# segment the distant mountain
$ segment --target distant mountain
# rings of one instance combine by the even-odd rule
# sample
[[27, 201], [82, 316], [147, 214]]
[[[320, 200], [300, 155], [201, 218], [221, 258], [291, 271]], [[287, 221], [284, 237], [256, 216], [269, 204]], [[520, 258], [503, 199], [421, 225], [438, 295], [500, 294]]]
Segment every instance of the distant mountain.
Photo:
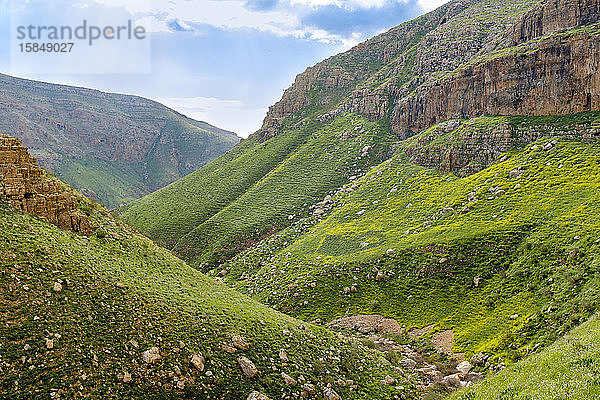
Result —
[[87, 195], [113, 208], [158, 189], [194, 171], [232, 148], [240, 139], [235, 134], [186, 117], [157, 102], [135, 96], [107, 93], [95, 90], [33, 81], [0, 74], [0, 132], [18, 137], [27, 145], [43, 166], [49, 169]]

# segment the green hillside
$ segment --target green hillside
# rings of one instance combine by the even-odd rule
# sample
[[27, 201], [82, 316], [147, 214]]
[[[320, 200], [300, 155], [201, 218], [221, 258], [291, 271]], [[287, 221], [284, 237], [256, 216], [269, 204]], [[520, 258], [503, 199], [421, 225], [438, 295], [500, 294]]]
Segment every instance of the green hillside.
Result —
[[2, 115], [0, 122], [0, 131], [19, 138], [39, 160], [40, 164], [87, 195], [113, 208], [146, 195], [196, 170], [231, 149], [240, 140], [235, 134], [186, 117], [154, 101], [135, 96], [109, 93], [88, 89], [33, 81], [0, 74], [0, 108]]
[[377, 164], [388, 157], [393, 136], [378, 124], [370, 123], [363, 118], [348, 116], [329, 123], [312, 123], [305, 126], [291, 129], [264, 143], [259, 143], [257, 137], [247, 140], [211, 164], [167, 187], [122, 208], [122, 218], [159, 242], [165, 244], [194, 265], [213, 264], [224, 257], [229, 257], [258, 241], [263, 237], [310, 213], [309, 207], [325, 195], [359, 176], [371, 166]]
[[[391, 159], [372, 169], [349, 190], [340, 190], [332, 200], [335, 205], [330, 215], [321, 221], [313, 217], [300, 222], [241, 254], [224, 266], [227, 282], [286, 313], [310, 320], [317, 318], [328, 320], [344, 315], [377, 313], [397, 320], [408, 327], [434, 326], [431, 334], [450, 329], [454, 331], [454, 350], [468, 355], [483, 352], [510, 360], [527, 355], [538, 342], [549, 343], [587, 318], [596, 310], [600, 281], [597, 270], [600, 247], [598, 207], [600, 146], [596, 139], [582, 139], [599, 128], [600, 113], [589, 113], [566, 117], [485, 117], [465, 122], [459, 130], [511, 123], [517, 136], [538, 133], [546, 136], [532, 144], [509, 151], [502, 160], [476, 174], [461, 178], [412, 164], [402, 150]], [[439, 135], [432, 143], [451, 146], [454, 133]], [[435, 128], [400, 144], [405, 147], [435, 132]]]
[[[398, 26], [343, 53], [332, 57], [308, 69], [269, 111], [262, 129], [224, 156], [170, 186], [120, 208], [122, 218], [196, 267], [203, 269], [215, 266], [271, 234], [288, 226], [299, 218], [311, 213], [310, 207], [348, 182], [349, 178], [362, 176], [368, 168], [390, 158], [396, 143], [406, 136], [405, 132], [395, 133], [389, 121], [393, 113], [392, 97], [378, 95], [373, 99], [358, 102], [367, 109], [357, 115], [350, 115], [346, 112], [362, 89], [393, 85], [402, 93], [414, 91], [419, 85], [445, 75], [468, 62], [479, 53], [493, 49], [506, 29], [536, 2], [509, 0], [498, 8], [492, 0], [453, 1], [432, 12]], [[443, 43], [433, 38], [445, 37]]]
[[[396, 395], [412, 396], [413, 387], [400, 369], [395, 369], [382, 355], [316, 326], [304, 324], [247, 298], [203, 275], [108, 215], [106, 211], [82, 199], [82, 208], [98, 228], [90, 238], [61, 230], [38, 219], [9, 209], [0, 202], [0, 308], [3, 322], [1, 327], [0, 397], [10, 399], [93, 397], [98, 398], [246, 398], [254, 389], [272, 397], [296, 396], [311, 383], [320, 397], [328, 384], [345, 399], [392, 398]], [[237, 360], [243, 356], [252, 361], [259, 372], [256, 378], [245, 378]], [[160, 359], [153, 363], [144, 361], [144, 353], [153, 347], [158, 347]], [[398, 379], [400, 386], [388, 386], [379, 382], [388, 374]], [[282, 371], [298, 381], [295, 385], [285, 384]], [[193, 355], [202, 356], [203, 367], [191, 363]]]
[[462, 400], [513, 399], [517, 400], [569, 398], [585, 400], [596, 399], [600, 397], [600, 351], [599, 347], [600, 339], [600, 322], [598, 317], [594, 317], [547, 349], [489, 378], [482, 383], [453, 395], [450, 399]]

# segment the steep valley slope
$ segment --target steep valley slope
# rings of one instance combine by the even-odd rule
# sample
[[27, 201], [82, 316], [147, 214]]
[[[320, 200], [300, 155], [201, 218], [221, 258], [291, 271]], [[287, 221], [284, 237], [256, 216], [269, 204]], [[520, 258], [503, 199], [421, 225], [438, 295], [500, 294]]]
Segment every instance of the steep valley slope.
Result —
[[[524, 358], [477, 389], [456, 395], [460, 398], [553, 398], [535, 390], [537, 378], [523, 373], [546, 365], [566, 348], [560, 342], [539, 355], [531, 356], [598, 313], [599, 276], [600, 104], [599, 91], [600, 2], [596, 0], [556, 0], [534, 1], [458, 0], [307, 69], [269, 111], [261, 130], [225, 155], [195, 173], [123, 208], [121, 217], [198, 268], [220, 277], [238, 290], [295, 317], [319, 323], [356, 315], [375, 314], [398, 320], [405, 333], [416, 332], [426, 343], [450, 336], [448, 356], [466, 357], [481, 371], [498, 371]], [[573, 357], [573, 371], [586, 368], [590, 373], [576, 382], [582, 399], [593, 399], [597, 373], [590, 367], [598, 358], [591, 348], [589, 356]], [[576, 375], [563, 373], [571, 365], [562, 363], [554, 384], [567, 387]], [[581, 328], [593, 335], [594, 319]], [[501, 379], [515, 379], [513, 387]]]
[[113, 208], [154, 191], [196, 170], [231, 149], [240, 140], [235, 134], [186, 117], [156, 102], [136, 96], [106, 93], [94, 90], [27, 80], [0, 74], [0, 132], [13, 135], [21, 139], [43, 166], [87, 195]]
[[[173, 399], [177, 398], [240, 399], [297, 398], [301, 395], [319, 398], [370, 399], [415, 398], [417, 378], [384, 358], [383, 354], [320, 327], [291, 318], [244, 296], [194, 269], [110, 215], [106, 209], [87, 199], [66, 184], [55, 185], [56, 179], [39, 168], [14, 138], [0, 136], [0, 338], [0, 397], [7, 399], [74, 399], [79, 398], [126, 399]], [[71, 212], [74, 203], [80, 216], [88, 221], [91, 231], [77, 229], [61, 230], [49, 211]], [[15, 168], [32, 172], [13, 178]], [[53, 192], [31, 190], [51, 184]], [[15, 209], [19, 201], [30, 214]], [[11, 195], [9, 208], [6, 193]], [[26, 208], [32, 202], [38, 206]]]

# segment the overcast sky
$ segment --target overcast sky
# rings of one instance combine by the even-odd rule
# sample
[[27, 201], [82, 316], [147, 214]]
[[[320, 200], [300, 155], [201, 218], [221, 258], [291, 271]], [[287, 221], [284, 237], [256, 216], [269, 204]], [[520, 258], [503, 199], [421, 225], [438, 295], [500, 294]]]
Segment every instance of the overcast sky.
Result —
[[74, 24], [80, 19], [102, 15], [106, 20], [129, 18], [146, 26], [151, 32], [150, 74], [90, 74], [66, 73], [40, 74], [11, 69], [10, 56], [10, 37], [16, 33], [10, 26], [11, 1], [0, 0], [0, 34], [4, 39], [0, 47], [0, 72], [33, 79], [91, 87], [107, 91], [135, 94], [158, 100], [191, 117], [231, 130], [245, 137], [259, 128], [269, 105], [278, 100], [297, 74], [324, 58], [349, 48], [355, 44], [443, 4], [444, 0], [14, 0], [13, 7], [17, 4], [21, 12], [43, 16], [45, 22], [57, 25]]

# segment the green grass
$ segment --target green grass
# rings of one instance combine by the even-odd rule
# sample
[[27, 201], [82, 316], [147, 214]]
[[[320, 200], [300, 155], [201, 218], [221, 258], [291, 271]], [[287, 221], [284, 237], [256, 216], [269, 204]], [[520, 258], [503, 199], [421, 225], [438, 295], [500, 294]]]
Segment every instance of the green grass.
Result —
[[545, 399], [567, 399], [590, 400], [600, 398], [600, 319], [595, 315], [590, 320], [574, 330], [551, 346], [540, 353], [532, 356], [490, 377], [483, 382], [468, 389], [464, 389], [449, 397], [452, 400], [496, 400], [507, 399], [522, 400]]
[[[345, 115], [328, 124], [309, 124], [303, 127], [290, 129], [270, 140], [260, 144], [253, 139], [244, 142], [229, 153], [191, 175], [124, 208], [122, 218], [161, 243], [165, 244], [194, 265], [213, 265], [252, 245], [263, 237], [286, 226], [310, 213], [309, 206], [324, 198], [328, 193], [348, 182], [350, 177], [360, 175], [372, 165], [377, 164], [388, 156], [393, 136], [378, 124], [350, 115]], [[363, 157], [362, 150], [367, 146], [373, 147]]]
[[[86, 211], [97, 228], [93, 236], [87, 237], [60, 230], [36, 218], [9, 209], [0, 202], [0, 335], [0, 397], [7, 399], [59, 398], [246, 398], [252, 390], [258, 390], [274, 398], [299, 395], [300, 386], [287, 386], [280, 375], [282, 371], [316, 385], [320, 393], [328, 383], [345, 399], [381, 399], [403, 394], [412, 399], [415, 389], [382, 355], [313, 325], [304, 325], [215, 282], [109, 216], [105, 210], [82, 199], [82, 209]], [[253, 380], [244, 378], [236, 360], [242, 354], [252, 360], [260, 371], [259, 377]], [[230, 342], [232, 335], [243, 335], [251, 349], [230, 354], [221, 348]], [[160, 348], [162, 358], [156, 365], [149, 365], [142, 361], [142, 353], [153, 346]], [[197, 371], [190, 363], [190, 355], [200, 353], [206, 358], [204, 372]], [[403, 389], [383, 385], [379, 382], [387, 373], [402, 381]], [[358, 389], [335, 384], [339, 379], [354, 381]], [[286, 349], [289, 359], [286, 363], [278, 357], [281, 349]], [[126, 371], [134, 379], [127, 384], [120, 378]], [[46, 349], [46, 339], [54, 339], [54, 349]], [[63, 290], [57, 293], [52, 288], [60, 280]], [[184, 388], [176, 388], [176, 380], [184, 380]]]
[[[344, 190], [333, 197], [337, 207], [322, 222], [312, 219], [302, 221], [241, 254], [225, 266], [231, 269], [226, 279], [239, 289], [283, 311], [307, 320], [318, 318], [328, 320], [346, 314], [377, 313], [394, 318], [408, 327], [435, 325], [434, 331], [452, 329], [455, 334], [455, 351], [473, 354], [482, 351], [495, 355], [494, 361], [519, 359], [529, 353], [536, 342], [549, 343], [590, 316], [598, 308], [597, 297], [600, 280], [598, 261], [600, 220], [597, 214], [600, 202], [596, 194], [600, 189], [600, 144], [595, 140], [581, 141], [584, 130], [597, 129], [597, 115], [593, 113], [561, 117], [483, 117], [465, 125], [513, 124], [521, 133], [538, 131], [542, 135], [562, 135], [563, 139], [550, 151], [541, 148], [552, 139], [540, 138], [537, 148], [520, 146], [507, 153], [506, 159], [470, 176], [460, 178], [411, 164], [402, 152], [370, 171], [349, 194]], [[377, 270], [385, 273], [390, 279], [376, 281]], [[356, 293], [344, 294], [343, 288], [357, 285]], [[508, 177], [518, 167], [524, 171], [520, 177]], [[469, 202], [469, 193], [475, 193], [477, 200]], [[490, 190], [505, 190], [504, 194], [495, 195]], [[452, 207], [455, 211], [443, 213], [445, 207]], [[420, 138], [411, 138], [406, 143], [415, 143]], [[387, 249], [394, 249], [394, 255], [386, 255]]]

